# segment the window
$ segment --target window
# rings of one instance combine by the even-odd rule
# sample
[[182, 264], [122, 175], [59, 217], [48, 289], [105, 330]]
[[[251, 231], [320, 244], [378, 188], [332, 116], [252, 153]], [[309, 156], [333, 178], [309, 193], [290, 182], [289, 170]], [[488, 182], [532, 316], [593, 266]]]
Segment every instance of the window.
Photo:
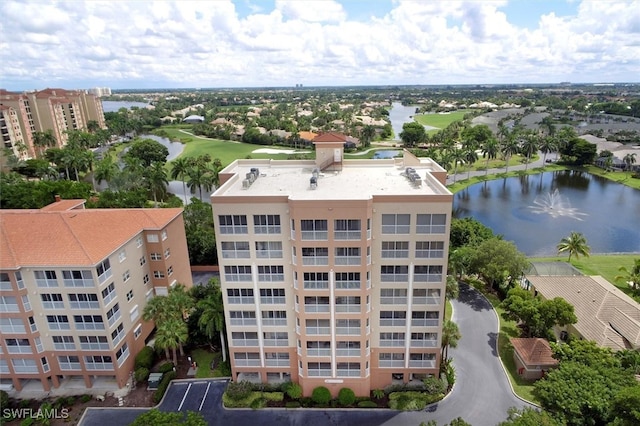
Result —
[[435, 364], [436, 354], [434, 353], [410, 353], [409, 358], [409, 368], [435, 368]]
[[58, 356], [58, 362], [60, 369], [64, 371], [73, 370], [81, 370], [81, 365], [78, 356], [72, 355], [64, 355], [62, 356]]
[[140, 259], [140, 266], [142, 266], [146, 264], [146, 257], [144, 256], [143, 255]]
[[13, 289], [8, 273], [0, 273], [0, 291], [12, 291]]
[[165, 249], [164, 254], [164, 258], [167, 259], [170, 257], [170, 248], [166, 248], [168, 249]]
[[167, 269], [167, 275], [170, 276], [173, 274], [173, 268], [171, 264]]
[[14, 273], [16, 282], [18, 287], [18, 289], [22, 289], [25, 287], [24, 284], [22, 277], [21, 272], [17, 271]]
[[109, 259], [105, 259], [96, 269], [97, 275], [98, 273], [99, 282], [102, 283], [112, 276]]
[[7, 360], [5, 359], [0, 359], [0, 374], [9, 374], [10, 372]]
[[133, 290], [128, 291], [126, 297], [127, 301], [131, 301], [133, 298]]
[[150, 252], [150, 259], [153, 261], [160, 261], [162, 258], [161, 254], [156, 252], [152, 252], [151, 254]]
[[254, 234], [280, 234], [281, 232], [280, 215], [253, 215], [254, 225]]
[[306, 335], [326, 335], [330, 334], [330, 321], [327, 319], [307, 319], [305, 324], [306, 326]]
[[108, 350], [110, 349], [109, 343], [106, 336], [79, 336], [80, 346], [81, 350], [89, 350], [93, 351]]
[[148, 274], [145, 274], [143, 278], [143, 284], [146, 285], [149, 283], [150, 279], [150, 278]]
[[336, 347], [336, 356], [347, 357], [359, 357], [361, 354], [361, 343], [358, 341], [338, 341]]
[[69, 294], [68, 297], [71, 310], [72, 309], [96, 309], [100, 308], [97, 294], [88, 293], [90, 294]]
[[285, 289], [260, 289], [260, 303], [265, 304], [282, 304], [286, 303], [285, 296]]
[[401, 304], [403, 305], [407, 303], [407, 289], [392, 289], [384, 288], [380, 290], [380, 304]]
[[328, 229], [327, 220], [301, 220], [301, 230], [302, 240], [328, 240]]
[[410, 234], [410, 214], [382, 214], [382, 234]]
[[219, 215], [219, 225], [221, 234], [247, 234], [248, 232], [247, 219], [246, 215]]
[[338, 219], [334, 221], [334, 240], [361, 240], [361, 221], [358, 219]]
[[125, 333], [124, 332], [124, 328], [122, 323], [121, 322], [111, 334], [112, 342], [113, 340], [113, 345], [116, 346], [123, 338]]
[[273, 265], [262, 265], [258, 267], [258, 282], [280, 282], [284, 281], [284, 270], [283, 266]]
[[154, 278], [159, 279], [161, 279], [165, 277], [165, 275], [163, 271], [160, 271], [158, 270], [153, 272]]
[[147, 302], [153, 298], [154, 296], [154, 288], [150, 288], [145, 294], [145, 299]]
[[152, 243], [157, 243], [159, 242], [159, 238], [157, 234], [147, 234], [147, 242]]
[[112, 326], [121, 316], [119, 305], [117, 302], [112, 308], [108, 310], [106, 314], [108, 321], [109, 326]]
[[43, 309], [64, 309], [63, 299], [61, 294], [53, 294], [41, 293], [41, 297]]
[[238, 266], [233, 265], [229, 266], [225, 266], [225, 280], [234, 282], [245, 281], [249, 282], [253, 280], [252, 279], [251, 266]]
[[330, 311], [330, 307], [329, 303], [330, 301], [329, 297], [325, 296], [305, 296], [304, 301], [304, 309], [306, 313], [328, 312]]
[[73, 336], [52, 336], [53, 343], [56, 350], [77, 350], [75, 345]]
[[48, 325], [50, 330], [70, 330], [69, 318], [65, 315], [47, 315], [47, 319]]
[[85, 366], [87, 370], [114, 370], [112, 358], [113, 357], [109, 356], [94, 355], [94, 356], [84, 356]]
[[442, 265], [414, 265], [414, 282], [441, 282], [443, 278], [442, 272], [443, 268]]
[[111, 302], [116, 296], [115, 287], [114, 283], [111, 283], [105, 288], [101, 291], [101, 294], [103, 298], [103, 302], [105, 306]]
[[137, 339], [140, 337], [142, 330], [142, 326], [140, 323], [134, 330], [134, 338]]
[[244, 242], [221, 242], [221, 247], [222, 257], [227, 259], [238, 258], [250, 258], [249, 242]]
[[51, 270], [46, 271], [34, 271], [34, 275], [36, 280], [37, 287], [58, 287], [57, 277], [56, 276], [56, 272]]
[[260, 353], [234, 352], [234, 359], [236, 367], [260, 366]]
[[381, 258], [408, 258], [409, 254], [409, 243], [405, 241], [383, 241], [382, 243]]
[[307, 365], [307, 370], [308, 376], [313, 377], [330, 377], [332, 372], [331, 369], [331, 363], [321, 362], [308, 362]]
[[360, 272], [336, 272], [335, 275], [335, 283], [336, 289], [361, 289]]
[[381, 282], [408, 282], [408, 265], [381, 265]]
[[254, 311], [230, 311], [229, 314], [230, 320], [230, 324], [238, 326], [249, 325], [255, 325], [257, 324], [256, 320], [256, 316]]
[[257, 332], [232, 332], [232, 342], [233, 346], [258, 346], [258, 336]]
[[255, 304], [254, 298], [254, 294], [253, 289], [240, 289], [237, 288], [233, 289], [227, 289], [228, 303], [233, 304]]
[[130, 278], [130, 272], [131, 271], [127, 270], [123, 273], [122, 277], [122, 281], [124, 282], [127, 282]]
[[21, 339], [5, 339], [5, 344], [7, 348], [7, 352], [10, 354], [29, 354], [33, 353], [29, 340], [23, 338]]
[[417, 241], [416, 244], [416, 249], [415, 258], [444, 258], [444, 242], [440, 241]]
[[303, 265], [328, 265], [328, 248], [324, 247], [302, 247], [302, 255]]
[[[288, 332], [263, 332], [264, 341], [263, 339], [264, 346], [288, 346]], [[256, 337], [257, 340], [257, 334]]]
[[126, 251], [124, 250], [122, 250], [119, 254], [118, 258], [120, 263], [126, 260]]
[[136, 321], [139, 316], [139, 310], [138, 305], [135, 305], [130, 311], [130, 320], [132, 323]]
[[440, 289], [413, 289], [413, 304], [440, 304]]
[[275, 310], [277, 311], [262, 311], [262, 324], [266, 326], [286, 326], [287, 322], [286, 317], [286, 311]]
[[361, 265], [361, 252], [359, 247], [336, 247], [335, 250], [335, 265]]
[[98, 315], [74, 315], [74, 320], [77, 330], [104, 330], [104, 325], [102, 316]]
[[405, 333], [393, 332], [385, 332], [380, 334], [380, 347], [404, 347], [405, 343]]
[[340, 312], [359, 313], [361, 310], [361, 296], [339, 296], [335, 298], [335, 311]]
[[394, 367], [399, 368], [403, 368], [405, 364], [405, 353], [379, 353], [379, 364], [378, 362], [380, 368], [389, 368]]
[[416, 234], [444, 234], [446, 231], [446, 214], [418, 214], [417, 219]]
[[0, 318], [0, 331], [4, 334], [22, 334], [26, 333], [26, 328], [22, 319], [20, 318], [9, 318], [4, 316]]
[[127, 343], [125, 342], [122, 346], [121, 348], [116, 351], [116, 357], [118, 364], [118, 366], [121, 366], [123, 362], [127, 359], [129, 355], [129, 351]]
[[165, 230], [164, 229], [161, 233], [161, 237], [163, 241], [167, 239], [168, 237], [167, 231]]
[[360, 377], [360, 363], [346, 363], [337, 363], [337, 377]]
[[45, 373], [51, 370], [49, 365], [46, 357], [41, 357], [41, 363], [43, 370]]
[[282, 242], [278, 241], [256, 241], [255, 244], [256, 253], [256, 257], [261, 258], [283, 258]]
[[304, 289], [328, 289], [328, 273], [324, 272], [305, 272], [303, 276], [304, 278]]
[[94, 287], [94, 282], [92, 274], [90, 270], [67, 270], [63, 271], [62, 270], [64, 286], [67, 287]]
[[411, 347], [437, 347], [437, 333], [411, 333]]
[[336, 334], [341, 335], [361, 335], [360, 324], [360, 319], [337, 319], [336, 322]]
[[11, 360], [13, 367], [15, 373], [26, 373], [31, 374], [39, 372], [36, 361], [33, 359], [13, 359]]
[[138, 236], [136, 239], [136, 247], [139, 248], [143, 245], [143, 238], [142, 236]]
[[290, 367], [289, 353], [283, 352], [265, 352], [265, 366], [270, 367]]
[[427, 326], [434, 327], [439, 325], [439, 311], [413, 311], [412, 314], [411, 326]]
[[405, 326], [406, 322], [407, 312], [405, 311], [380, 311], [380, 326]]
[[307, 341], [306, 346], [307, 352], [307, 356], [331, 356], [331, 343], [328, 341]]

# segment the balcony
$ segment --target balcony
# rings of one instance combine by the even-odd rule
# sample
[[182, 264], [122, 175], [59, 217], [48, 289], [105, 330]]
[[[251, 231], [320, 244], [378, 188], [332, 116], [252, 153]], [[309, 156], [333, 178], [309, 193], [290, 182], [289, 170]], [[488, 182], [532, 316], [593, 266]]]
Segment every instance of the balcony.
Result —
[[328, 260], [328, 256], [303, 256], [303, 265], [308, 266], [325, 266], [329, 264]]
[[409, 360], [409, 368], [435, 368], [435, 360]]
[[331, 356], [331, 349], [329, 348], [307, 348], [306, 352], [307, 356], [312, 357], [326, 357]]
[[328, 231], [301, 231], [301, 239], [304, 240], [310, 240], [321, 241], [328, 240]]
[[334, 240], [360, 240], [361, 238], [361, 231], [357, 230], [358, 231], [352, 230], [354, 231], [334, 231]]
[[379, 367], [382, 368], [404, 368], [405, 362], [404, 360], [379, 360]]
[[[259, 339], [233, 339], [232, 341], [232, 345], [235, 346], [253, 346], [257, 347], [259, 345], [258, 340]], [[265, 340], [265, 344], [266, 346], [266, 342]]]
[[361, 256], [336, 256], [335, 259], [335, 264], [338, 265], [361, 265]]
[[410, 346], [413, 347], [436, 347], [437, 343], [437, 340], [411, 340], [411, 342]]
[[438, 297], [413, 297], [412, 302], [413, 300], [413, 304], [422, 305], [439, 305], [441, 299]]
[[437, 319], [413, 318], [411, 321], [411, 325], [413, 326], [428, 327], [437, 327], [439, 323], [439, 320]]

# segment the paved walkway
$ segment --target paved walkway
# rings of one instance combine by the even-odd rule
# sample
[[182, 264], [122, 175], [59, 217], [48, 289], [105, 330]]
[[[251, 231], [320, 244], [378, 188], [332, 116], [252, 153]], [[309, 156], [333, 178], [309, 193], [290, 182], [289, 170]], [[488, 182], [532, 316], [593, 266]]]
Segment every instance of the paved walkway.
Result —
[[[398, 425], [416, 425], [433, 419], [440, 425], [459, 417], [476, 426], [493, 426], [506, 419], [508, 407], [516, 406], [520, 408], [529, 405], [516, 397], [512, 392], [505, 372], [497, 354], [496, 341], [499, 324], [496, 314], [489, 302], [474, 289], [461, 283], [459, 299], [451, 301], [454, 308], [454, 320], [459, 326], [462, 336], [457, 348], [450, 351], [456, 370], [457, 381], [451, 394], [441, 401], [420, 412], [400, 412], [389, 410], [331, 410], [299, 409], [225, 410], [221, 404], [221, 397], [226, 385], [224, 381], [199, 379], [189, 382], [181, 381], [173, 383], [169, 388], [160, 409], [164, 411], [200, 411], [210, 425], [243, 425], [258, 424], [262, 426], [302, 425], [306, 426], [343, 425], [355, 426]], [[87, 409], [80, 426], [128, 425], [143, 411], [139, 409], [92, 409]]]
[[[454, 176], [456, 182], [466, 179], [469, 177], [475, 177], [489, 175], [493, 175], [507, 172], [507, 168], [493, 168], [481, 171], [475, 170], [469, 172], [465, 171], [460, 171], [460, 167], [456, 175], [452, 173], [447, 175], [447, 185], [454, 183]], [[531, 162], [527, 165], [520, 163], [515, 163], [511, 159], [508, 170], [509, 172], [529, 169], [533, 169], [539, 167], [544, 167], [543, 154], [538, 152], [539, 159]], [[555, 159], [554, 154], [547, 155], [547, 159]], [[449, 171], [453, 172], [453, 170]]]

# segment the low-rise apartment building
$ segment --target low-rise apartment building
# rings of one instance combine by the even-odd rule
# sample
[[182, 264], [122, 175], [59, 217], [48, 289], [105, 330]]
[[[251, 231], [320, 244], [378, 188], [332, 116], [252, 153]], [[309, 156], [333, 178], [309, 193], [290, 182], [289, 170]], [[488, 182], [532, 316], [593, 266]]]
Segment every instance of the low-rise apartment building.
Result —
[[359, 395], [369, 395], [370, 390], [438, 374], [452, 204], [452, 194], [445, 187], [446, 171], [430, 159], [420, 159], [405, 151], [402, 158], [375, 160], [344, 160], [343, 154], [344, 135], [328, 133], [315, 137], [316, 161], [237, 160], [220, 173], [221, 185], [211, 196], [217, 240], [219, 261], [233, 379], [266, 382], [294, 381], [300, 383], [306, 396], [317, 386], [327, 386], [335, 396], [341, 387], [349, 387]]
[[134, 367], [134, 357], [146, 343], [154, 327], [153, 323], [142, 321], [142, 313], [148, 300], [156, 295], [166, 295], [170, 287], [178, 282], [190, 287], [192, 283], [184, 226], [181, 209], [84, 209], [84, 200], [60, 200], [39, 210], [0, 210], [0, 377], [4, 385], [21, 391], [25, 381], [40, 380], [45, 391], [59, 387], [64, 380], [83, 380], [88, 389], [98, 380], [115, 381], [120, 388], [126, 386]]

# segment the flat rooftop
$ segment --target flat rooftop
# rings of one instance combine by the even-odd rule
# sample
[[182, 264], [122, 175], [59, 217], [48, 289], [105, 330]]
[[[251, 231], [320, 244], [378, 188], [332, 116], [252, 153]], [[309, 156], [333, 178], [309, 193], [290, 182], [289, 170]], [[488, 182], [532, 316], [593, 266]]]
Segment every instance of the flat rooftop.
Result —
[[[222, 172], [236, 175], [214, 192], [213, 196], [287, 196], [291, 199], [300, 200], [315, 200], [319, 199], [346, 200], [370, 199], [374, 196], [389, 195], [451, 195], [450, 191], [431, 174], [432, 171], [443, 172], [439, 165], [429, 159], [421, 159], [420, 164], [406, 165], [402, 158], [397, 159], [363, 160], [344, 160], [339, 170], [319, 172], [314, 190], [310, 182], [316, 167], [314, 161], [286, 160], [282, 161], [270, 160], [237, 160]], [[258, 169], [258, 177], [249, 184], [246, 177], [254, 167]], [[413, 180], [407, 173], [407, 167], [414, 168]]]

